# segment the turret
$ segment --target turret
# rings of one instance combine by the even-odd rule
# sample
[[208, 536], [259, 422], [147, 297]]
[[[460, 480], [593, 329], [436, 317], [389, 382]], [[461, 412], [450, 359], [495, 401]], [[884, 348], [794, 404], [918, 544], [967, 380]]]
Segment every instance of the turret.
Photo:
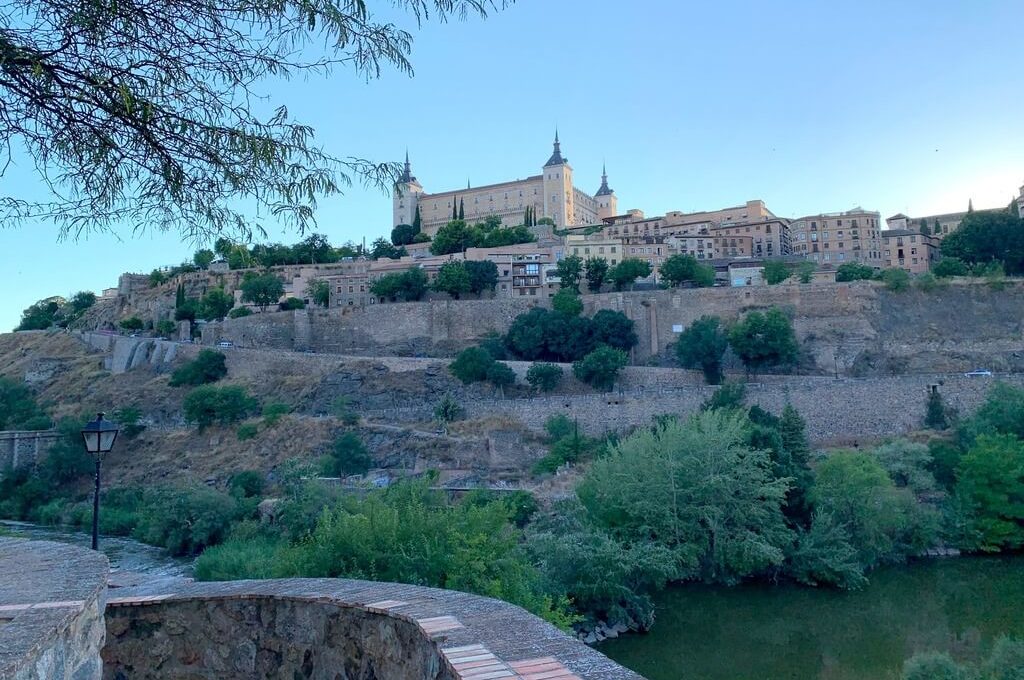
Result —
[[393, 227], [402, 224], [413, 224], [415, 212], [419, 197], [424, 191], [416, 177], [412, 175], [408, 152], [407, 150], [403, 171], [396, 182], [393, 194]]
[[556, 128], [552, 154], [543, 168], [544, 206], [542, 215], [553, 219], [557, 227], [563, 227], [574, 224], [574, 200], [572, 178], [572, 169], [567, 160], [561, 153], [559, 137]]
[[617, 198], [614, 193], [614, 190], [610, 189], [607, 179], [606, 167], [603, 164], [601, 186], [595, 194], [595, 198], [598, 206], [598, 217], [602, 220], [613, 216], [617, 214]]

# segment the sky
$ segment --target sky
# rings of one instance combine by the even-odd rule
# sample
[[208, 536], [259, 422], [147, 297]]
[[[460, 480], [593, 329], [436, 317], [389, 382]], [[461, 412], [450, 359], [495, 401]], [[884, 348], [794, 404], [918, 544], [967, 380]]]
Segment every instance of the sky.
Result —
[[[1020, 0], [812, 0], [683, 2], [679, 0], [522, 0], [484, 20], [406, 26], [414, 30], [413, 78], [391, 71], [368, 83], [342, 70], [325, 79], [265, 83], [268, 103], [287, 105], [293, 118], [316, 128], [318, 141], [330, 154], [399, 161], [408, 148], [414, 173], [429, 193], [537, 175], [549, 155], [556, 125], [578, 187], [592, 193], [598, 188], [603, 161], [622, 211], [636, 207], [653, 216], [672, 210], [712, 210], [761, 198], [776, 215], [794, 217], [855, 207], [916, 215], [964, 210], [971, 198], [976, 208], [1005, 206], [1024, 183], [1024, 6]], [[188, 259], [196, 246], [170, 233], [109, 233], [61, 241], [53, 223], [0, 229], [0, 329], [14, 328], [23, 309], [41, 297], [114, 287], [121, 272], [145, 272]], [[357, 187], [320, 204], [317, 229], [337, 244], [388, 235], [391, 227], [391, 196]], [[22, 161], [0, 177], [0, 196], [39, 191], [31, 165]], [[301, 238], [295, 233], [271, 233], [270, 240], [291, 243]]]

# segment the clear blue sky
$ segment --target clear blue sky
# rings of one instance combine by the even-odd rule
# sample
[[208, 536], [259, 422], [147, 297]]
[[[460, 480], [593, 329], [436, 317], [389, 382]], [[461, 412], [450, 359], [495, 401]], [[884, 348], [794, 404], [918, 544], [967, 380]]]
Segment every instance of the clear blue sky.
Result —
[[[924, 214], [964, 209], [970, 197], [977, 208], [1007, 204], [1024, 179], [1024, 3], [1019, 0], [817, 0], [682, 2], [675, 0], [636, 0], [626, 3], [603, 0], [523, 0], [484, 21], [426, 26], [417, 33], [412, 58], [416, 71], [413, 79], [391, 72], [368, 84], [341, 71], [327, 81], [271, 83], [265, 89], [275, 103], [286, 103], [295, 118], [313, 125], [328, 151], [378, 160], [399, 160], [408, 146], [415, 173], [429, 192], [500, 181], [537, 173], [548, 156], [556, 123], [579, 187], [596, 191], [603, 158], [621, 209], [640, 208], [648, 214], [719, 208], [760, 197], [778, 215], [790, 217], [857, 206], [892, 213]], [[0, 330], [15, 326], [22, 308], [45, 296], [114, 286], [121, 271], [144, 271], [186, 259], [194, 248], [167, 234], [95, 236], [80, 242], [58, 242], [53, 225], [41, 224], [0, 232], [0, 268], [5, 293], [0, 298]], [[318, 228], [336, 242], [374, 238], [390, 231], [390, 197], [356, 188], [321, 207]], [[0, 179], [0, 194], [32, 186], [33, 176], [16, 168]], [[284, 242], [298, 240], [294, 234], [271, 235]]]

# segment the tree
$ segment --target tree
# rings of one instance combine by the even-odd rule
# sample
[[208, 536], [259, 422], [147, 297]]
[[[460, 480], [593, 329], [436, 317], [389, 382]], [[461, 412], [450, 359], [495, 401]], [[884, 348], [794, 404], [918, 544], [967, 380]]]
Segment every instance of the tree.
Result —
[[498, 280], [498, 271], [497, 266], [493, 261], [487, 260], [480, 261], [468, 260], [464, 264], [466, 270], [469, 276], [469, 291], [474, 294], [480, 295], [487, 291], [493, 291], [497, 284]]
[[839, 266], [836, 271], [836, 282], [847, 282], [861, 280], [871, 280], [874, 276], [874, 269], [870, 266], [854, 262], [848, 262]]
[[453, 209], [452, 214], [452, 220], [454, 221], [459, 219], [458, 214], [458, 209], [457, 205], [454, 200], [454, 196], [452, 206]]
[[405, 248], [394, 245], [386, 239], [380, 237], [372, 242], [369, 255], [371, 259], [377, 260], [382, 259], [399, 259], [407, 254]]
[[718, 317], [705, 315], [696, 320], [680, 335], [676, 345], [676, 355], [680, 365], [686, 368], [699, 368], [703, 371], [706, 384], [716, 385], [722, 382], [722, 359], [728, 346], [728, 339]]
[[679, 286], [685, 283], [691, 282], [701, 287], [708, 287], [714, 284], [714, 269], [704, 265], [691, 255], [673, 255], [666, 259], [662, 264], [659, 270], [663, 280], [674, 286]]
[[121, 320], [119, 323], [120, 327], [127, 331], [140, 331], [145, 327], [143, 322], [138, 316], [132, 316]]
[[602, 257], [590, 257], [585, 262], [585, 274], [588, 288], [591, 292], [596, 293], [600, 291], [608, 272], [609, 266], [608, 260]]
[[1019, 549], [1024, 546], [1024, 443], [1012, 434], [987, 434], [979, 437], [962, 458], [957, 469], [956, 496], [967, 510], [970, 539], [965, 547], [988, 552]]
[[173, 320], [165, 319], [160, 321], [156, 324], [154, 329], [158, 336], [165, 338], [173, 338], [177, 331], [177, 327]]
[[269, 273], [251, 276], [243, 280], [241, 285], [242, 301], [251, 303], [259, 307], [261, 311], [265, 311], [267, 307], [278, 302], [284, 293], [284, 285], [276, 275]]
[[252, 310], [247, 307], [236, 307], [229, 312], [228, 317], [233, 319], [238, 318], [249, 316], [253, 314]]
[[756, 371], [771, 366], [782, 366], [792, 364], [798, 359], [798, 344], [790, 321], [779, 309], [773, 308], [765, 312], [751, 312], [729, 330], [729, 343], [749, 371]]
[[459, 201], [458, 218], [460, 220], [464, 220], [465, 218], [464, 206], [464, 202], [461, 196]]
[[767, 285], [776, 285], [783, 282], [791, 276], [791, 272], [787, 264], [780, 260], [769, 260], [764, 263], [763, 274]]
[[215, 258], [215, 254], [212, 250], [206, 249], [200, 249], [194, 254], [193, 259], [194, 264], [201, 269], [205, 269], [208, 268]]
[[[42, 186], [53, 186], [52, 199], [37, 203], [13, 196], [0, 196], [0, 224], [48, 218], [71, 234], [114, 227], [128, 231], [177, 229], [186, 239], [226, 233], [246, 239], [282, 225], [302, 231], [312, 226], [317, 199], [338, 194], [354, 180], [388, 189], [399, 166], [325, 154], [310, 127], [291, 120], [284, 105], [249, 107], [265, 98], [256, 85], [274, 77], [326, 74], [343, 67], [369, 79], [388, 66], [410, 75], [411, 34], [395, 25], [393, 14], [379, 19], [364, 2], [277, 3], [260, 0], [233, 6], [213, 3], [140, 3], [112, 6], [32, 0], [18, 4], [0, 30], [4, 76], [0, 81], [0, 101], [5, 102], [0, 135], [32, 156]], [[441, 21], [498, 5], [484, 0], [397, 0], [417, 23], [429, 17]]]
[[470, 276], [463, 262], [456, 260], [445, 263], [439, 270], [432, 286], [435, 291], [448, 293], [452, 298], [457, 299], [463, 294], [470, 291], [471, 287]]
[[930, 229], [926, 219], [922, 217], [919, 221], [919, 230], [921, 234], [926, 235], [930, 235]]
[[536, 307], [515, 317], [509, 328], [505, 341], [507, 348], [517, 357], [524, 360], [531, 361], [549, 357], [550, 355], [547, 347], [545, 330], [548, 324], [548, 317], [551, 313], [544, 308]]
[[50, 429], [51, 421], [41, 406], [37, 402], [34, 394], [21, 382], [5, 377], [0, 377], [0, 431], [7, 430], [37, 430]]
[[552, 308], [556, 311], [570, 317], [575, 317], [580, 315], [583, 310], [583, 304], [578, 294], [570, 288], [561, 288], [552, 298]]
[[579, 256], [571, 255], [564, 258], [557, 263], [556, 273], [560, 280], [561, 288], [570, 290], [579, 293], [579, 285], [582, 272], [583, 260]]
[[314, 304], [326, 308], [330, 306], [330, 285], [325, 279], [312, 278], [307, 284], [305, 293]]
[[488, 371], [495, 362], [494, 358], [485, 350], [479, 347], [471, 347], [461, 351], [449, 366], [449, 371], [464, 384], [469, 384], [486, 380], [488, 375]]
[[451, 423], [462, 417], [464, 410], [457, 400], [448, 393], [446, 393], [436, 407], [434, 412], [434, 416], [437, 421], [443, 424]]
[[422, 223], [420, 209], [419, 205], [417, 204], [414, 214], [413, 224], [412, 224], [414, 236], [422, 232]]
[[943, 257], [955, 257], [972, 266], [985, 265], [991, 262], [998, 262], [1002, 264], [1006, 274], [1011, 275], [1024, 274], [1024, 220], [1006, 210], [972, 212], [964, 217], [958, 229], [942, 240], [941, 250]]
[[659, 428], [642, 428], [615, 446], [604, 457], [595, 460], [577, 489], [577, 494], [596, 524], [626, 544], [659, 546], [675, 555], [676, 570], [672, 580], [701, 576], [705, 581], [730, 584], [782, 565], [785, 548], [794, 536], [787, 527], [781, 510], [788, 482], [774, 478], [767, 453], [749, 448], [746, 442], [746, 419], [742, 414], [714, 411], [701, 413], [683, 422], [672, 419]]
[[621, 312], [605, 309], [597, 311], [591, 319], [593, 340], [597, 343], [601, 343], [627, 352], [634, 348], [639, 341], [635, 331], [635, 324]]
[[225, 292], [223, 288], [215, 288], [210, 290], [200, 299], [198, 315], [203, 319], [210, 320], [223, 319], [230, 311], [234, 306], [234, 297]]
[[161, 285], [167, 281], [166, 274], [159, 269], [153, 269], [148, 277], [148, 283], [151, 288]]
[[300, 310], [305, 308], [305, 302], [301, 299], [291, 296], [290, 296], [279, 303], [278, 308], [282, 311], [287, 311]]
[[1024, 440], [1024, 390], [998, 381], [989, 389], [984, 403], [964, 425], [960, 434], [961, 442], [968, 446], [979, 436], [986, 434], [1010, 434]]
[[534, 363], [528, 370], [526, 376], [527, 382], [534, 388], [540, 391], [548, 392], [555, 389], [563, 377], [563, 369], [558, 365], [547, 363]]
[[935, 430], [945, 430], [949, 428], [950, 422], [948, 410], [938, 389], [931, 389], [928, 394], [926, 406], [926, 413], [924, 421], [925, 427]]
[[60, 297], [52, 297], [38, 301], [23, 311], [20, 323], [15, 329], [16, 331], [35, 330], [44, 330], [54, 325], [59, 311], [65, 300]]
[[216, 382], [227, 375], [226, 356], [221, 352], [208, 349], [202, 349], [195, 358], [175, 370], [170, 378], [169, 385], [173, 387], [187, 385], [196, 386]]
[[71, 309], [71, 314], [76, 318], [81, 315], [84, 311], [91, 307], [95, 304], [97, 298], [95, 294], [89, 291], [81, 291], [72, 296], [68, 303]]
[[186, 297], [183, 283], [179, 283], [176, 288], [175, 297], [175, 309], [181, 308], [186, 302]]
[[351, 475], [362, 475], [369, 471], [373, 464], [373, 460], [369, 452], [357, 435], [352, 432], [344, 432], [334, 442], [323, 466], [325, 475], [336, 477], [343, 477]]
[[175, 321], [185, 321], [194, 322], [199, 312], [199, 301], [192, 299], [187, 299], [182, 302], [182, 304], [176, 307], [174, 317]]
[[216, 423], [226, 425], [239, 421], [255, 410], [258, 404], [255, 399], [249, 396], [242, 386], [231, 386], [219, 387], [212, 385], [204, 385], [195, 388], [184, 399], [183, 408], [186, 421], [195, 424], [201, 429]]
[[942, 278], [958, 276], [966, 276], [970, 273], [966, 264], [958, 258], [950, 256], [951, 257], [943, 257], [930, 269], [935, 276]]
[[428, 277], [421, 267], [414, 267], [404, 272], [398, 273], [386, 274], [370, 284], [370, 292], [378, 297], [394, 300], [401, 299], [407, 301], [416, 301], [421, 299], [428, 289]]
[[580, 380], [599, 390], [611, 391], [620, 372], [628, 363], [628, 356], [624, 351], [606, 346], [600, 346], [581, 359], [573, 363], [573, 373]]
[[460, 253], [473, 246], [473, 236], [464, 221], [454, 219], [437, 230], [432, 240], [430, 250], [433, 255], [442, 255]]
[[617, 290], [621, 291], [627, 286], [632, 286], [635, 281], [639, 278], [645, 278], [651, 274], [651, 266], [647, 261], [634, 258], [628, 258], [621, 261], [616, 265], [610, 269], [607, 276]]
[[804, 261], [799, 264], [797, 268], [797, 276], [800, 283], [804, 284], [811, 283], [814, 273], [816, 270], [816, 265], [810, 261]]
[[516, 380], [516, 374], [507, 364], [495, 361], [488, 368], [486, 374], [486, 379], [499, 389], [514, 384]]
[[413, 238], [418, 231], [413, 225], [399, 224], [392, 229], [391, 236], [391, 242], [396, 246], [402, 246], [407, 245], [413, 242]]

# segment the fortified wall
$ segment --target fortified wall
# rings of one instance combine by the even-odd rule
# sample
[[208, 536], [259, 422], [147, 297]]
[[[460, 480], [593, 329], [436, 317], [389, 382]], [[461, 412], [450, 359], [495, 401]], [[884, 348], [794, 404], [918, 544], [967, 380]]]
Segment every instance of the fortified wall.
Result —
[[33, 465], [44, 457], [54, 443], [61, 438], [60, 433], [54, 430], [39, 430], [35, 431], [0, 431], [0, 474], [7, 469], [15, 469], [28, 465]]
[[[874, 282], [793, 284], [744, 288], [681, 289], [583, 295], [587, 315], [604, 308], [620, 311], [635, 322], [640, 342], [633, 352], [634, 364], [643, 364], [667, 352], [681, 331], [702, 315], [716, 315], [729, 322], [749, 311], [778, 307], [790, 316], [804, 352], [803, 372], [861, 376], [909, 373], [962, 372], [979, 366], [1002, 372], [1024, 372], [1024, 287], [1016, 282], [999, 291], [978, 283], [955, 283], [930, 291], [911, 290], [895, 293]], [[237, 346], [378, 356], [449, 356], [491, 332], [504, 333], [516, 316], [533, 306], [550, 304], [546, 299], [497, 298], [488, 300], [440, 301], [375, 305], [369, 307], [270, 313], [207, 324], [203, 332], [204, 345], [227, 339]]]
[[177, 578], [132, 582], [131, 576], [114, 576], [115, 590], [107, 590], [108, 564], [101, 554], [68, 545], [0, 538], [0, 569], [25, 575], [16, 583], [0, 584], [0, 678], [15, 680], [165, 680], [199, 678], [223, 680], [363, 678], [413, 678], [425, 680], [559, 678], [583, 680], [644, 680], [639, 676], [520, 608], [498, 600], [457, 592], [399, 584], [337, 579], [300, 579], [199, 583]]

